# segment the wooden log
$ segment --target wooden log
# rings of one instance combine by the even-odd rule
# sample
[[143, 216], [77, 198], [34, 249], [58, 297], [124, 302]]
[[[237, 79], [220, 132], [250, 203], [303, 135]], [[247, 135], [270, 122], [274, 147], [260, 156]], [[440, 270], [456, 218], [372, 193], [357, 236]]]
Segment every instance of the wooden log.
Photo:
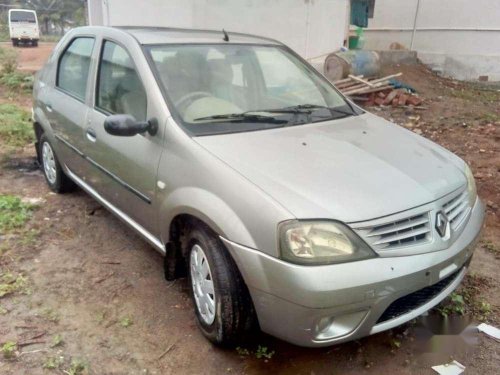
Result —
[[348, 77], [354, 80], [369, 86], [372, 87], [374, 87], [373, 83], [367, 81], [352, 75], [349, 75]]
[[345, 95], [360, 94], [366, 94], [381, 91], [388, 89], [392, 89], [394, 87], [391, 85], [385, 85], [387, 86], [382, 86], [374, 88], [368, 88], [370, 87], [364, 88], [363, 88], [356, 90], [354, 90], [347, 92], [342, 93]]
[[372, 84], [380, 82], [389, 80], [389, 79], [401, 76], [403, 73], [399, 72], [401, 73], [394, 74], [384, 77], [370, 81]]
[[[358, 93], [366, 89], [376, 88], [386, 86], [389, 84], [388, 81], [384, 81], [386, 82], [380, 82], [374, 85], [374, 87], [367, 86], [363, 84], [358, 85], [356, 86], [350, 87], [346, 90], [341, 90], [341, 91], [344, 95], [348, 95], [353, 93]], [[393, 87], [391, 86], [390, 86], [391, 88]]]
[[[351, 80], [351, 78], [349, 77], [347, 78], [346, 78], [339, 80], [333, 82], [333, 84], [338, 85], [336, 84], [341, 84], [346, 82], [350, 82]], [[364, 76], [362, 75], [360, 75], [355, 77], [359, 78], [363, 78]]]

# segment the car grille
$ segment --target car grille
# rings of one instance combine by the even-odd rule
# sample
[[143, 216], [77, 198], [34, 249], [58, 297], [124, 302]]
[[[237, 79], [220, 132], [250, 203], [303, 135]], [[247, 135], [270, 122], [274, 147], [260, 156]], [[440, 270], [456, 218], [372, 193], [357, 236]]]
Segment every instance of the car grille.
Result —
[[400, 298], [393, 302], [384, 312], [377, 321], [377, 324], [396, 318], [409, 312], [427, 303], [435, 297], [451, 284], [451, 283], [457, 276], [461, 270], [460, 269], [435, 284], [424, 288]]
[[387, 221], [377, 220], [374, 224], [368, 223], [364, 225], [360, 223], [354, 226], [354, 230], [377, 252], [383, 253], [389, 251], [406, 248], [410, 246], [426, 244], [432, 240], [434, 230], [433, 226], [434, 224], [433, 215], [440, 211], [444, 212], [448, 218], [453, 236], [458, 235], [471, 212], [472, 208], [469, 203], [468, 191], [465, 189], [455, 195], [450, 199], [443, 198], [435, 205], [426, 210], [424, 208], [405, 217], [401, 214], [397, 214], [397, 218], [386, 218]]
[[431, 227], [429, 217], [429, 213], [426, 213], [387, 223], [369, 228], [364, 228], [359, 231], [362, 237], [376, 250], [386, 250], [428, 241], [430, 238]]
[[469, 203], [468, 196], [468, 192], [466, 189], [463, 193], [452, 199], [443, 205], [443, 210], [448, 218], [452, 229], [455, 230], [457, 229], [467, 216], [471, 210]]

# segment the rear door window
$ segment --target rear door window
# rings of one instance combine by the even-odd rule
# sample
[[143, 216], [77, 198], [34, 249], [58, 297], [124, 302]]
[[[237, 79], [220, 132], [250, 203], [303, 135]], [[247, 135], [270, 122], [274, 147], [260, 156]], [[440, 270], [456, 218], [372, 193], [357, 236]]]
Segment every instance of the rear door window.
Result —
[[56, 86], [64, 91], [80, 100], [84, 101], [88, 82], [88, 77], [91, 61], [91, 57], [94, 44], [94, 38], [86, 37], [78, 37], [73, 40], [63, 53], [59, 61], [57, 76]]

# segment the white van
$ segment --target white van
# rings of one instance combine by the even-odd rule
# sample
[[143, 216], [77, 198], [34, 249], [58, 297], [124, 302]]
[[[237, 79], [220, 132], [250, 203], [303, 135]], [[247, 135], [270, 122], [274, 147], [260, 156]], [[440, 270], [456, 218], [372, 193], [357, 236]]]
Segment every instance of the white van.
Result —
[[25, 43], [30, 42], [34, 46], [38, 46], [39, 34], [39, 30], [37, 16], [35, 10], [17, 9], [10, 9], [8, 13], [10, 37], [12, 41], [13, 46], [18, 46], [21, 42]]

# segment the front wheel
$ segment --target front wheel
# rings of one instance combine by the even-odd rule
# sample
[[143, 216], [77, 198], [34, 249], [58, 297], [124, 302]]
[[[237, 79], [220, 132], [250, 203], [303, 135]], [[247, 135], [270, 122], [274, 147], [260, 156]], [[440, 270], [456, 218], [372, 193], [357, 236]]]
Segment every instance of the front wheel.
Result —
[[202, 224], [198, 224], [189, 231], [187, 244], [188, 249], [189, 278], [198, 326], [206, 338], [215, 344], [224, 345], [233, 343], [252, 327], [253, 319], [253, 306], [246, 286], [234, 262], [220, 240], [209, 228]]
[[40, 154], [41, 166], [47, 183], [52, 190], [57, 193], [62, 193], [70, 191], [74, 189], [75, 185], [64, 173], [61, 167], [50, 142], [44, 134], [40, 138]]

